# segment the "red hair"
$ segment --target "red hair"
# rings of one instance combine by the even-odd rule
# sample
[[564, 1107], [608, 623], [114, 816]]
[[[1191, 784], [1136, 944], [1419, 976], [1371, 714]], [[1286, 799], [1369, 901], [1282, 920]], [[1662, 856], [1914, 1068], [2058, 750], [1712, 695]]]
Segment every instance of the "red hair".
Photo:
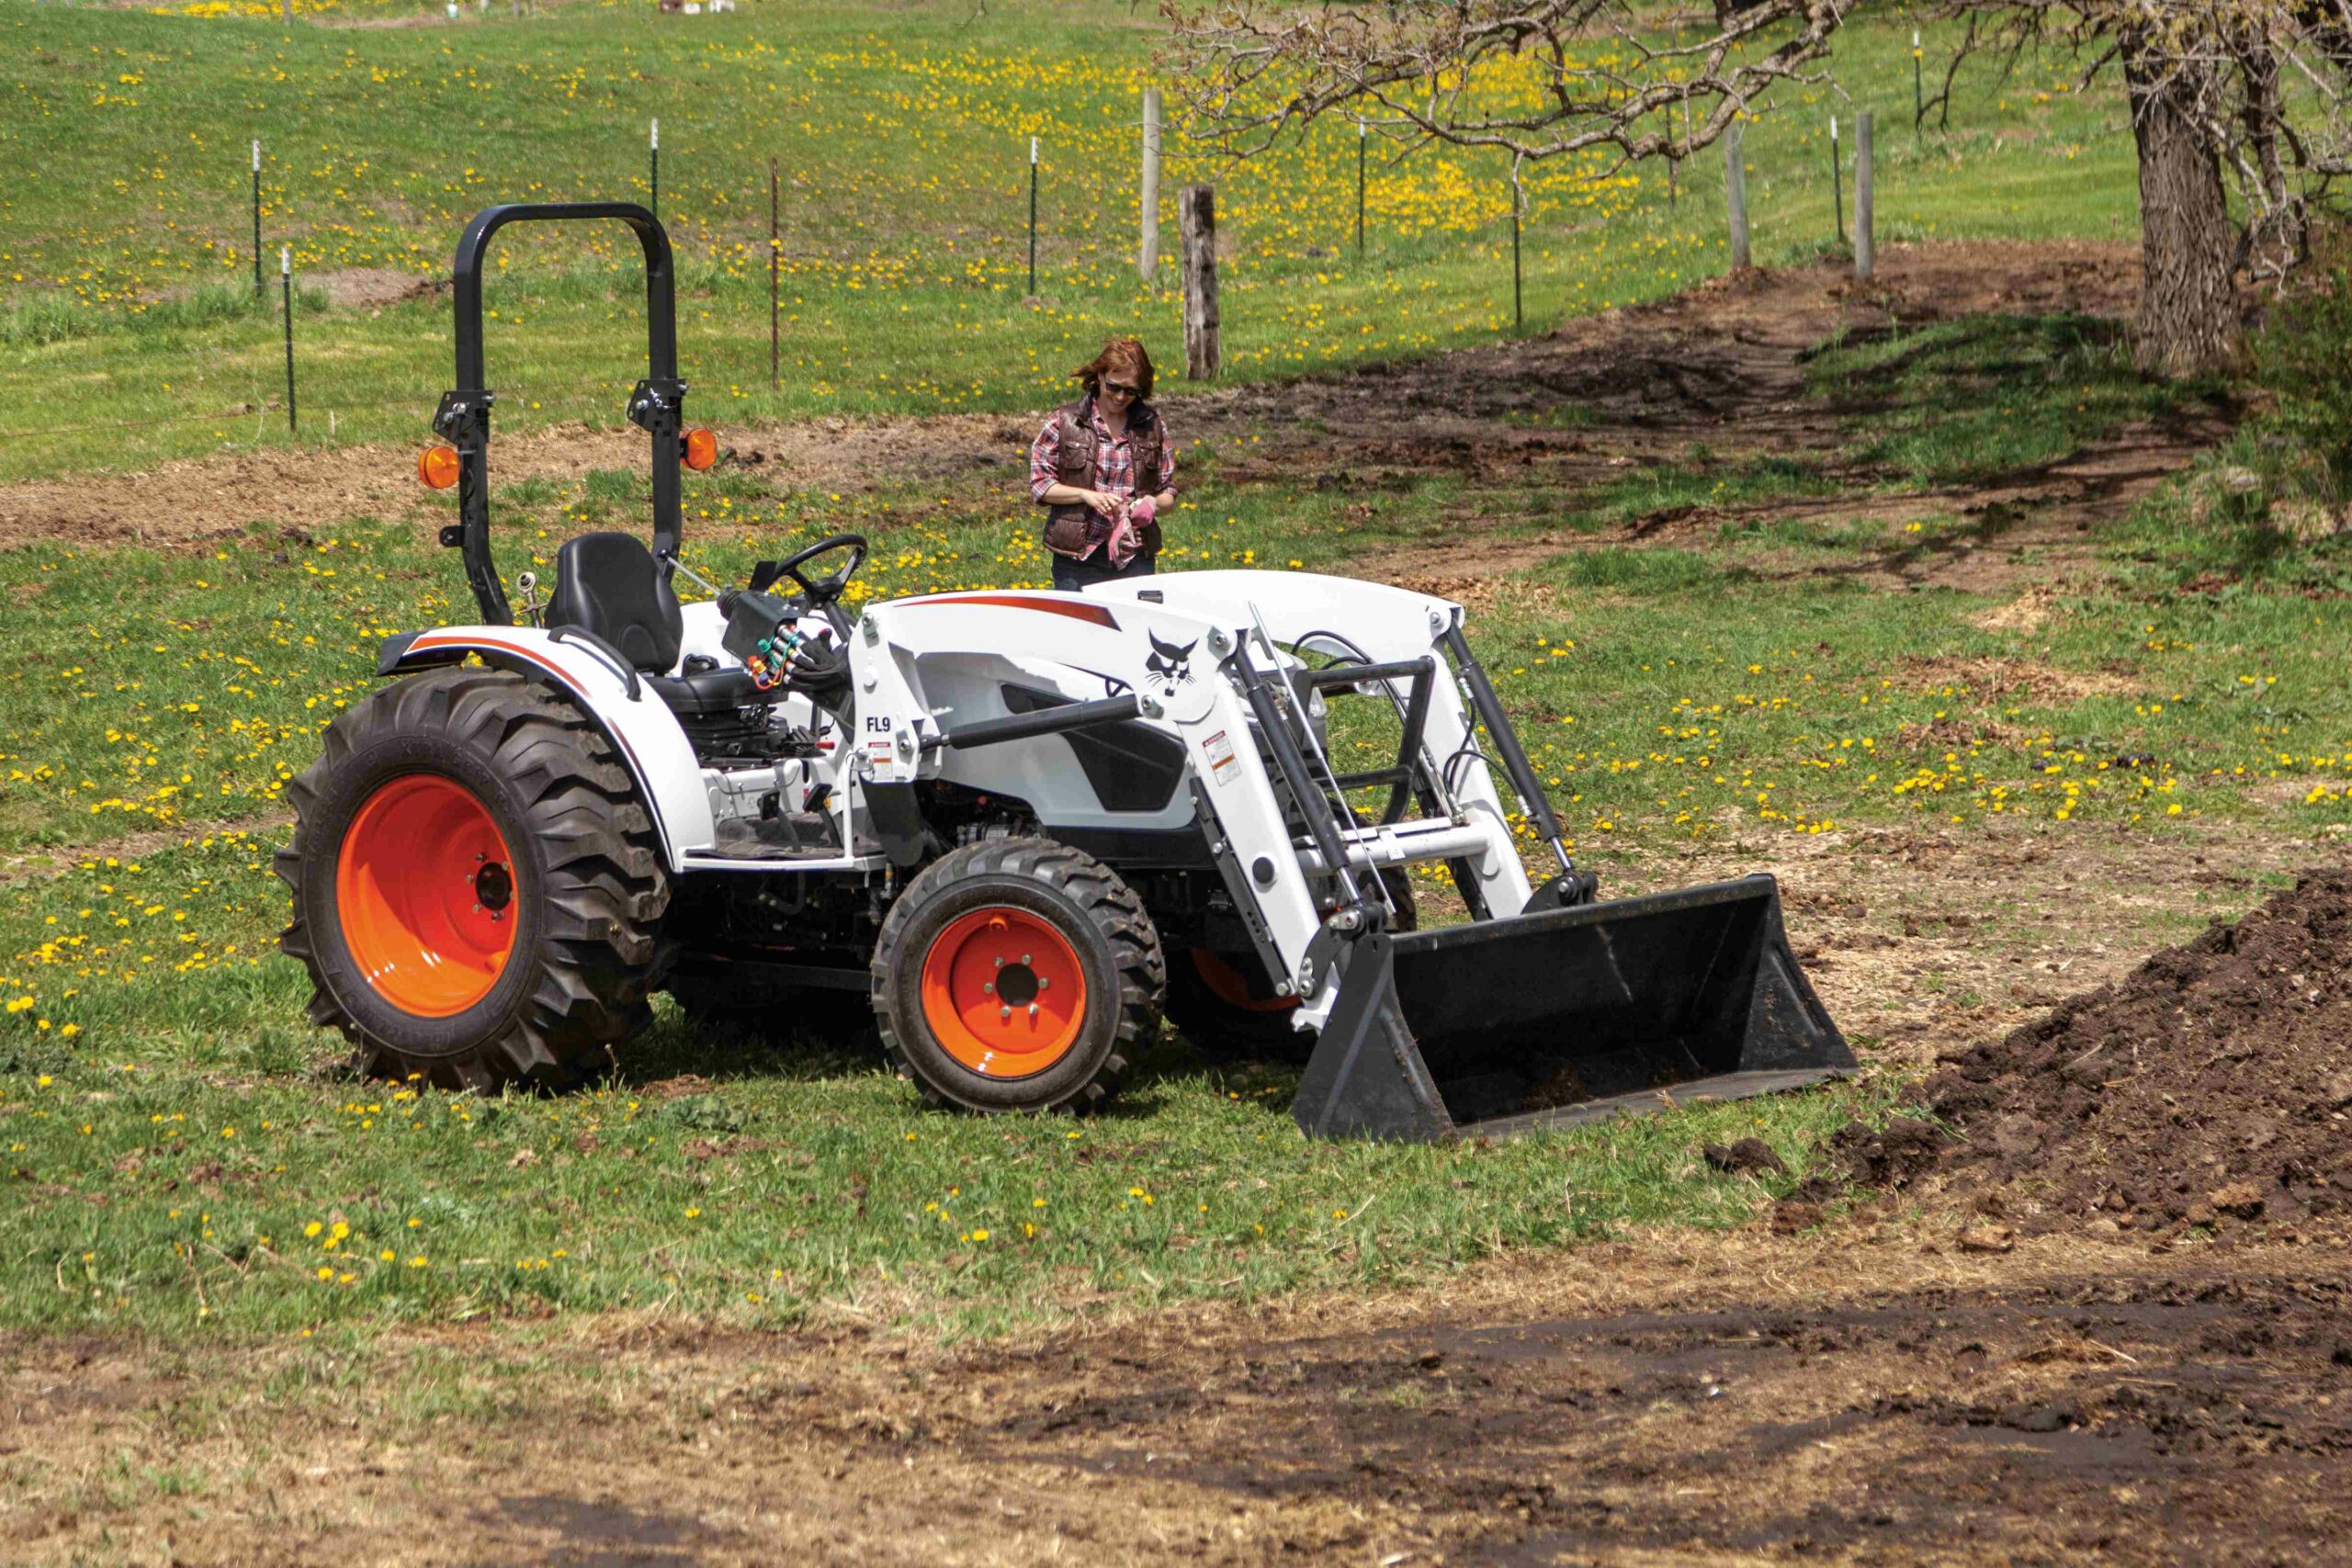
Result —
[[1154, 371], [1149, 356], [1139, 340], [1132, 337], [1114, 337], [1106, 341], [1094, 359], [1072, 372], [1073, 378], [1080, 380], [1090, 396], [1099, 393], [1101, 382], [1106, 373], [1124, 373], [1138, 389], [1138, 401], [1150, 399], [1154, 383]]

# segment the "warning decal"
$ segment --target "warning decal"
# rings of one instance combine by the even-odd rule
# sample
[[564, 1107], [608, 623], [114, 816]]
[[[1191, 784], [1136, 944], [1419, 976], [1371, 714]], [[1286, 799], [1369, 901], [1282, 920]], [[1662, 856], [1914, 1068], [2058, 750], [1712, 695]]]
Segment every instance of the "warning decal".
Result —
[[1220, 786], [1228, 784], [1239, 775], [1238, 763], [1226, 732], [1219, 730], [1203, 740], [1203, 749], [1210, 762], [1213, 778]]

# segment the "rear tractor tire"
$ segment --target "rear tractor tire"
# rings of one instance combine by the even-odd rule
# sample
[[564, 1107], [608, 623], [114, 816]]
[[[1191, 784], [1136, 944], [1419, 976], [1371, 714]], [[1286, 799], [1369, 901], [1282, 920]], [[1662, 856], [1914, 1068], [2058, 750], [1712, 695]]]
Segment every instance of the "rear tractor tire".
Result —
[[275, 862], [294, 905], [280, 947], [307, 965], [314, 988], [309, 1017], [351, 1040], [359, 1069], [380, 1079], [423, 1079], [444, 1089], [570, 1088], [608, 1065], [611, 1049], [650, 1020], [648, 998], [669, 957], [660, 929], [671, 893], [657, 836], [630, 776], [605, 734], [562, 694], [510, 671], [453, 668], [401, 678], [337, 717], [326, 731], [321, 757], [287, 789], [297, 818], [294, 838]]
[[1043, 838], [1010, 838], [976, 842], [944, 856], [915, 877], [888, 913], [873, 959], [874, 998], [882, 1038], [900, 1069], [933, 1103], [988, 1112], [1093, 1110], [1110, 1098], [1122, 1073], [1156, 1030], [1167, 976], [1157, 931], [1134, 890], [1107, 867], [1079, 850]]

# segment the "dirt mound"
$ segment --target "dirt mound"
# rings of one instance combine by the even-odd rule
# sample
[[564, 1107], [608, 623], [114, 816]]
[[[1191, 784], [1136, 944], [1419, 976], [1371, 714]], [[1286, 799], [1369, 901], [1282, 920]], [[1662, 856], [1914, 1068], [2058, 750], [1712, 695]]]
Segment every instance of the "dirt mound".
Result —
[[1939, 1161], [1960, 1182], [1986, 1188], [1979, 1204], [2038, 1229], [2085, 1220], [2134, 1231], [2352, 1215], [2352, 870], [2315, 871], [2233, 925], [2216, 924], [2191, 942], [2158, 953], [2123, 980], [2065, 1001], [2041, 1020], [1951, 1057], [1924, 1086], [1930, 1111], [1963, 1135]]

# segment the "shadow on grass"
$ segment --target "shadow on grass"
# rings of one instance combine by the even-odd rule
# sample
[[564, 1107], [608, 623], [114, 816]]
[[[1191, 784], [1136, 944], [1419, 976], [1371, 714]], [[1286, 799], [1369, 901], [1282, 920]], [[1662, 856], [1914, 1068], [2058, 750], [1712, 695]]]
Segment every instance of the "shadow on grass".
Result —
[[1809, 390], [1856, 423], [1852, 460], [1889, 469], [1916, 487], [2027, 478], [2136, 422], [2226, 412], [2234, 406], [2223, 383], [2207, 380], [2167, 381], [2143, 375], [2133, 364], [2124, 326], [2104, 318], [2065, 313], [2041, 316], [1979, 315], [1914, 330], [1895, 327], [1842, 336], [1801, 355]]
[[[763, 1032], [734, 1021], [706, 1023], [699, 1031], [677, 1011], [665, 1009], [654, 1024], [622, 1046], [607, 1083], [633, 1093], [691, 1081], [695, 1088], [750, 1082], [820, 1084], [894, 1072], [876, 1032], [851, 1027], [840, 1015], [818, 1023], [786, 1019], [775, 1030]], [[1139, 1050], [1110, 1102], [1094, 1114], [1099, 1121], [1124, 1122], [1151, 1118], [1164, 1111], [1170, 1089], [1207, 1078], [1217, 1092], [1237, 1100], [1274, 1099], [1286, 1107], [1299, 1078], [1299, 1066], [1276, 1061], [1215, 1059], [1169, 1026]], [[910, 1109], [921, 1104], [916, 1089], [907, 1085], [903, 1090]]]

